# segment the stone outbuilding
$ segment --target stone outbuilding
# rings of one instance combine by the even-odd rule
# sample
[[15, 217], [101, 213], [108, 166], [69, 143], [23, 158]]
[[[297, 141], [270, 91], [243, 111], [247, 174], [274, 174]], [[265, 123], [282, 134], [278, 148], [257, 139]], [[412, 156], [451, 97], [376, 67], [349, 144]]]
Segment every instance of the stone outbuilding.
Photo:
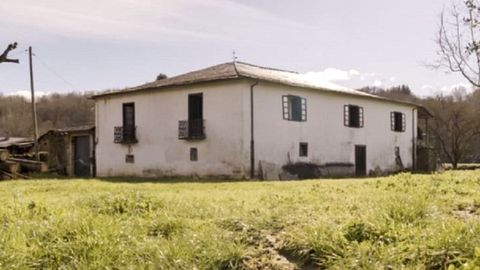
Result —
[[95, 153], [94, 140], [95, 128], [92, 124], [88, 126], [81, 126], [50, 130], [41, 136], [38, 141], [39, 145], [39, 151], [43, 152], [41, 156], [43, 160], [49, 164], [50, 171], [58, 173], [62, 175], [82, 177], [91, 177], [96, 175], [95, 162]]

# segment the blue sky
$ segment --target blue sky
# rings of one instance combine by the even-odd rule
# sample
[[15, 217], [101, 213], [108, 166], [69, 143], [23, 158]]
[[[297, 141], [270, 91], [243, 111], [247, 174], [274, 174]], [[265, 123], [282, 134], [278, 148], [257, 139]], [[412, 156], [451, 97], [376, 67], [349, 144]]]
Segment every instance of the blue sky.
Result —
[[292, 70], [327, 79], [341, 85], [357, 88], [370, 85], [385, 86], [408, 84], [418, 95], [428, 95], [440, 91], [447, 92], [457, 85], [467, 83], [458, 75], [429, 69], [425, 66], [436, 59], [435, 35], [439, 13], [452, 2], [447, 0], [410, 0], [396, 1], [374, 0], [353, 1], [341, 0], [237, 0], [88, 0], [76, 1], [54, 0], [1, 0], [0, 5], [0, 51], [10, 42], [17, 41], [20, 47], [11, 54], [21, 60], [21, 65], [0, 63], [0, 94], [23, 93], [29, 90], [27, 47], [33, 45], [36, 89], [40, 93], [103, 90], [137, 85], [154, 79], [159, 72], [170, 76], [233, 60], [231, 51], [235, 50], [239, 60], [255, 64]]

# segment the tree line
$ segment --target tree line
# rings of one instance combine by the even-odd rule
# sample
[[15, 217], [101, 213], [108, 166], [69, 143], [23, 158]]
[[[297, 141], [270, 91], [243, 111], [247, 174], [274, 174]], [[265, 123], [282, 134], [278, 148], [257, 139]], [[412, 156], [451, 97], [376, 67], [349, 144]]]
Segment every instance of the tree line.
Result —
[[[39, 133], [40, 135], [52, 129], [94, 124], [94, 101], [88, 98], [88, 94], [78, 93], [70, 93], [66, 94], [53, 94], [41, 97], [36, 99], [37, 109], [37, 117]], [[31, 102], [22, 96], [6, 96], [0, 95], [0, 137], [25, 137], [29, 138], [33, 137], [33, 124], [31, 108]]]
[[429, 97], [421, 98], [414, 95], [409, 87], [404, 85], [384, 89], [376, 87], [366, 87], [358, 90], [392, 99], [406, 101], [421, 105], [429, 111], [434, 116], [428, 119], [428, 135], [431, 140], [431, 145], [442, 162], [447, 162], [452, 164], [455, 169], [459, 163], [480, 163], [480, 88], [468, 94], [465, 88], [459, 87], [453, 90], [451, 94], [439, 94]]

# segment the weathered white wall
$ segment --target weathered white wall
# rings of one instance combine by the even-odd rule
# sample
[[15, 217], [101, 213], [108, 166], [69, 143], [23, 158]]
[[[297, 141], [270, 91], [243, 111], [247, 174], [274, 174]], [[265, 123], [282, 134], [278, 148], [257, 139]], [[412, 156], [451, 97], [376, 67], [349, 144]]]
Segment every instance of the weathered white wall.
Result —
[[[151, 177], [174, 176], [219, 176], [223, 175], [241, 178], [247, 176], [249, 171], [248, 157], [249, 157], [248, 147], [243, 141], [246, 124], [244, 120], [244, 106], [249, 99], [244, 90], [246, 82], [236, 81], [231, 81], [227, 83], [220, 82], [181, 87], [173, 87], [156, 91], [145, 91], [127, 95], [120, 95], [96, 99], [97, 176], [136, 176]], [[206, 139], [202, 140], [187, 141], [178, 139], [178, 120], [188, 120], [188, 94], [203, 93], [203, 114], [205, 121], [205, 127]], [[138, 143], [130, 145], [114, 144], [114, 126], [122, 126], [122, 103], [135, 102], [135, 118]], [[190, 147], [196, 147], [198, 151], [198, 161], [190, 161]], [[125, 163], [126, 154], [134, 154], [135, 163]]]
[[[264, 82], [255, 87], [255, 137], [257, 166], [259, 160], [267, 161], [279, 165], [287, 164], [289, 156], [291, 162], [310, 162], [318, 164], [324, 164], [328, 162], [355, 162], [354, 145], [366, 145], [367, 151], [367, 173], [377, 167], [383, 170], [395, 170], [395, 146], [399, 146], [401, 158], [405, 167], [412, 167], [412, 110], [413, 106], [389, 102], [381, 102], [377, 100], [336, 94], [315, 90], [292, 87]], [[307, 101], [307, 122], [299, 122], [283, 120], [282, 107], [282, 95], [290, 95], [305, 97]], [[359, 128], [344, 127], [344, 106], [349, 104], [364, 107], [364, 128]], [[390, 114], [393, 110], [406, 113], [406, 132], [391, 132]], [[308, 157], [299, 157], [299, 142], [308, 142]], [[416, 127], [413, 134], [416, 138]]]
[[[247, 80], [231, 80], [181, 87], [172, 87], [157, 91], [145, 91], [132, 94], [98, 98], [96, 102], [97, 176], [139, 176], [150, 177], [173, 176], [231, 176], [239, 178], [248, 177], [250, 168], [250, 85], [255, 81]], [[329, 162], [343, 162], [354, 163], [354, 148], [355, 144], [367, 146], [367, 173], [377, 167], [383, 170], [393, 170], [395, 166], [394, 148], [399, 145], [402, 161], [406, 167], [412, 167], [412, 136], [416, 137], [416, 124], [412, 134], [412, 106], [377, 100], [281, 85], [264, 82], [260, 82], [254, 89], [255, 133], [255, 162], [257, 171], [260, 159], [280, 167], [288, 163], [298, 161], [322, 164]], [[206, 139], [197, 141], [178, 140], [178, 121], [188, 119], [188, 94], [203, 93], [203, 99]], [[122, 103], [134, 102], [138, 144], [129, 145], [114, 144], [114, 126], [122, 126]], [[283, 120], [282, 109], [282, 95], [290, 94], [307, 98], [307, 122], [298, 122]], [[364, 107], [364, 128], [344, 127], [343, 112], [345, 103]], [[390, 111], [399, 111], [406, 114], [406, 132], [394, 132], [390, 130]], [[299, 142], [308, 142], [309, 157], [299, 157]], [[189, 155], [190, 147], [197, 147], [199, 160], [192, 163]], [[133, 164], [125, 162], [125, 154], [133, 154], [136, 160]]]

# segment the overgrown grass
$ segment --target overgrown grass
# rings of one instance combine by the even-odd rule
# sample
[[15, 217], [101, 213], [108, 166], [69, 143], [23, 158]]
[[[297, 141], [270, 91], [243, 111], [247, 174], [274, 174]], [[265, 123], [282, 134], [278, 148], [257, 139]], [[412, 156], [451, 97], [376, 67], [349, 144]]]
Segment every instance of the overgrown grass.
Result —
[[480, 171], [450, 171], [441, 174], [427, 175], [402, 174], [384, 178], [356, 180], [318, 180], [283, 182], [224, 182], [201, 183], [169, 182], [109, 182], [97, 180], [36, 180], [0, 182], [0, 269], [285, 269], [289, 268], [328, 269], [474, 269], [480, 265]]

